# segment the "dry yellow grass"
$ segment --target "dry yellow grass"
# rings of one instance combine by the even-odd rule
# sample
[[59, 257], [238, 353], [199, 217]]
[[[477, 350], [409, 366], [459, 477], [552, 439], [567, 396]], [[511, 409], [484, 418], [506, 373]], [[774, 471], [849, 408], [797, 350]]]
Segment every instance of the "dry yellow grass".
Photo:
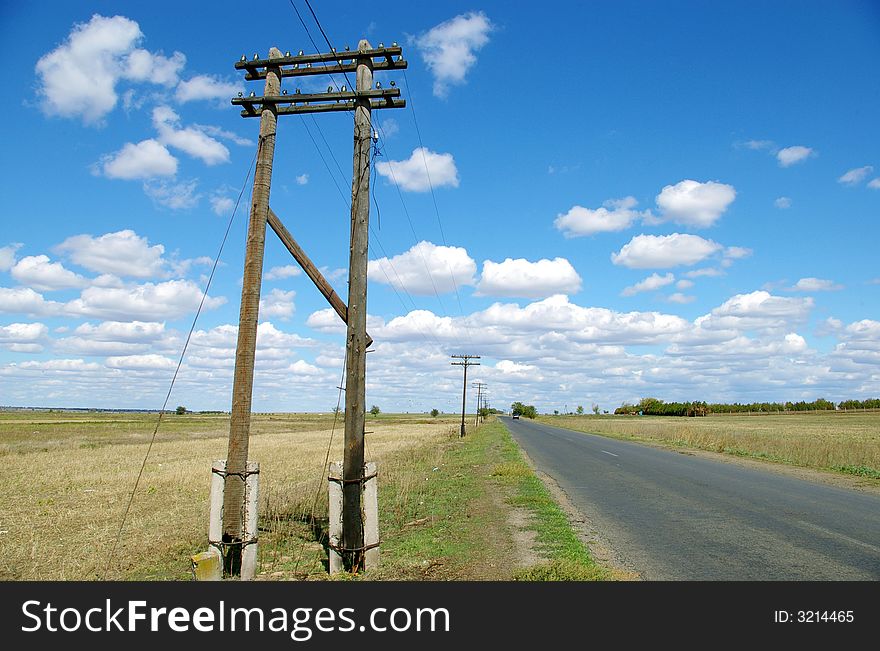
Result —
[[873, 477], [880, 472], [880, 412], [814, 412], [777, 415], [715, 415], [703, 418], [582, 416], [570, 417], [540, 417], [544, 422], [581, 431], [599, 433], [622, 438], [632, 438], [658, 441], [673, 445], [766, 459], [812, 468], [830, 469]]
[[[189, 578], [188, 555], [206, 548], [208, 501], [211, 460], [226, 457], [226, 416], [167, 416], [149, 458], [115, 557], [107, 558], [157, 416], [146, 414], [6, 414], [0, 415], [0, 462], [0, 579], [48, 580]], [[333, 416], [255, 415], [249, 457], [261, 463], [261, 556], [265, 572], [280, 554], [289, 554], [297, 544], [281, 548], [272, 538], [282, 523], [291, 522], [303, 528], [302, 515], [309, 512], [319, 486], [319, 513], [326, 513], [326, 488], [320, 480]], [[452, 421], [427, 417], [368, 417], [367, 458], [378, 461], [386, 479], [395, 472], [395, 460], [415, 449], [436, 445], [450, 434]], [[342, 459], [342, 423], [336, 429], [330, 460]]]

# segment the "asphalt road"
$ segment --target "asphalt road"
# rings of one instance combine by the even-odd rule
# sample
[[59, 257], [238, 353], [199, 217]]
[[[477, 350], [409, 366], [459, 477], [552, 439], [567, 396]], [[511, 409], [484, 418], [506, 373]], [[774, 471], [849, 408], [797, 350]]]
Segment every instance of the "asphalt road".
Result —
[[743, 466], [544, 425], [524, 419], [501, 419], [538, 469], [554, 478], [572, 502], [593, 524], [619, 559], [649, 580], [880, 580], [880, 497]]

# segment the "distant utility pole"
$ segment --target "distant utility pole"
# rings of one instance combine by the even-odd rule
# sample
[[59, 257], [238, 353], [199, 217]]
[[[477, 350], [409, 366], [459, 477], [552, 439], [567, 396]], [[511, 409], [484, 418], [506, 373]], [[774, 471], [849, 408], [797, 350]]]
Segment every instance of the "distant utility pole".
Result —
[[[223, 544], [229, 553], [224, 566], [228, 574], [238, 573], [242, 548], [256, 541], [243, 541], [242, 528], [255, 351], [266, 226], [267, 222], [347, 325], [345, 439], [343, 475], [343, 534], [339, 551], [348, 570], [362, 569], [365, 550], [361, 498], [365, 479], [364, 458], [365, 352], [371, 341], [366, 332], [366, 288], [369, 209], [369, 176], [371, 157], [371, 110], [406, 107], [393, 81], [390, 88], [373, 87], [373, 71], [404, 70], [407, 66], [399, 46], [373, 48], [367, 40], [360, 40], [357, 51], [335, 51], [311, 55], [283, 53], [272, 47], [267, 59], [242, 57], [234, 68], [246, 71], [245, 80], [265, 80], [263, 96], [239, 94], [231, 103], [242, 107], [242, 118], [260, 117], [260, 134], [248, 233], [233, 391], [233, 399], [223, 501]], [[352, 192], [349, 286], [348, 306], [344, 304], [269, 206], [269, 199], [278, 115], [354, 111], [354, 163]], [[281, 91], [282, 78], [356, 73], [356, 88], [329, 89], [325, 94]]]
[[477, 404], [475, 421], [475, 425], [479, 425], [481, 420], [480, 413], [481, 408], [482, 408], [483, 390], [487, 385], [480, 381], [472, 383], [472, 387], [477, 388]]
[[465, 437], [465, 422], [466, 400], [467, 374], [467, 370], [469, 366], [477, 366], [481, 363], [469, 361], [475, 359], [480, 359], [481, 357], [477, 355], [452, 355], [451, 358], [463, 360], [458, 362], [452, 362], [451, 365], [464, 366], [462, 405], [461, 423], [460, 430], [460, 437]]

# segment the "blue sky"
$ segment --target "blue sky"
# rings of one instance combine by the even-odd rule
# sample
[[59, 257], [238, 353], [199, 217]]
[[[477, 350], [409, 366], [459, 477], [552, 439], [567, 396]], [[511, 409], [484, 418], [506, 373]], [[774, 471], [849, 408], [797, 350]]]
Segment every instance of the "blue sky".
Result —
[[[864, 398], [880, 394], [880, 269], [875, 261], [880, 203], [880, 78], [880, 8], [869, 2], [699, 3], [695, 2], [397, 3], [359, 7], [317, 0], [311, 3], [334, 46], [399, 41], [410, 64], [408, 72], [376, 75], [400, 86], [410, 108], [376, 113], [383, 133], [374, 171], [369, 309], [375, 346], [368, 365], [368, 402], [392, 410], [456, 409], [461, 374], [447, 356], [465, 352], [484, 355], [477, 373], [499, 407], [519, 399], [543, 410], [596, 403], [607, 409], [646, 396], [733, 401]], [[238, 90], [262, 92], [232, 67], [242, 53], [314, 49], [288, 0], [274, 0], [268, 21], [234, 3], [20, 3], [0, 9], [0, 47], [8, 65], [3, 157], [5, 210], [0, 238], [0, 404], [159, 408], [254, 150], [259, 121], [242, 119], [228, 101]], [[343, 353], [340, 323], [270, 232], [267, 241], [255, 403], [257, 410], [325, 411], [335, 404]], [[280, 120], [271, 205], [345, 298], [352, 120], [342, 113]], [[171, 402], [199, 409], [228, 409], [249, 193], [248, 184]], [[325, 44], [303, 0], [293, 0], [320, 49]], [[304, 91], [331, 82], [301, 81]]]

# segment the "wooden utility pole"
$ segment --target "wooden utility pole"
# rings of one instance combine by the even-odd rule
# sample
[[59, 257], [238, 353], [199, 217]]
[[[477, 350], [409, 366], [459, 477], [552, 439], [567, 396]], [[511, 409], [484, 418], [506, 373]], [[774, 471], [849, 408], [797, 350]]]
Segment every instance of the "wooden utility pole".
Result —
[[478, 426], [481, 421], [480, 411], [482, 407], [483, 390], [487, 385], [480, 381], [476, 381], [472, 386], [477, 389], [477, 403], [475, 421], [475, 425]]
[[[372, 48], [366, 40], [361, 40], [357, 51], [336, 51], [307, 55], [271, 50], [268, 59], [242, 57], [235, 67], [246, 72], [245, 80], [265, 80], [264, 94], [234, 97], [231, 104], [242, 107], [242, 118], [261, 117], [260, 140], [243, 288], [226, 480], [224, 499], [224, 537], [241, 544], [242, 480], [246, 476], [247, 446], [253, 379], [253, 369], [264, 241], [267, 222], [347, 326], [345, 444], [343, 474], [343, 534], [339, 550], [349, 571], [362, 568], [365, 549], [361, 496], [365, 489], [364, 438], [366, 349], [372, 341], [366, 332], [369, 207], [369, 181], [371, 154], [371, 110], [406, 107], [394, 82], [387, 88], [373, 87], [373, 72], [406, 69], [400, 46]], [[354, 111], [355, 118], [348, 306], [344, 304], [269, 206], [269, 190], [278, 115]], [[323, 93], [281, 92], [281, 78], [339, 74], [345, 76], [349, 71], [357, 75], [357, 89], [343, 87]], [[374, 548], [378, 543], [371, 539], [367, 547]]]
[[[350, 250], [348, 316], [347, 332], [344, 448], [343, 469], [343, 562], [348, 571], [355, 571], [363, 565], [364, 545], [361, 497], [364, 468], [365, 380], [366, 360], [366, 316], [367, 290], [370, 161], [372, 141], [370, 99], [357, 98], [355, 111]], [[368, 91], [372, 88], [372, 58], [358, 56], [357, 61], [357, 92]], [[359, 53], [372, 49], [367, 40], [360, 40], [358, 47]]]
[[469, 366], [477, 366], [481, 363], [469, 361], [473, 359], [479, 359], [482, 357], [475, 355], [452, 355], [451, 358], [463, 360], [459, 362], [452, 362], [451, 365], [460, 366], [464, 367], [462, 402], [462, 409], [460, 431], [460, 437], [465, 437], [465, 423], [466, 401], [467, 375], [467, 370]]
[[[247, 238], [233, 387], [232, 406], [223, 502], [223, 524], [224, 564], [227, 574], [240, 574], [243, 539], [242, 532], [244, 504], [255, 357], [266, 227], [269, 209], [269, 201], [277, 123], [276, 107], [272, 104], [264, 104], [261, 110], [258, 149]], [[266, 69], [264, 94], [268, 96], [280, 94], [280, 68], [269, 64]], [[276, 47], [269, 51], [269, 61], [283, 56]]]

